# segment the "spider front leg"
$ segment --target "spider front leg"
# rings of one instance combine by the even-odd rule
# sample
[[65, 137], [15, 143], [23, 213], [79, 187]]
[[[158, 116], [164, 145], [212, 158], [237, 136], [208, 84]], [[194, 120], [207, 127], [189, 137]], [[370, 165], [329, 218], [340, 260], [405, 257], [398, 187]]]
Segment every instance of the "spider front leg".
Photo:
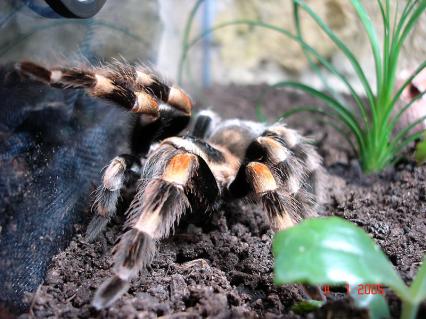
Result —
[[121, 193], [125, 187], [135, 183], [140, 176], [141, 172], [141, 163], [138, 157], [126, 154], [115, 157], [110, 163], [103, 174], [102, 183], [96, 191], [93, 207], [95, 215], [89, 224], [86, 231], [86, 240], [90, 242], [94, 240], [105, 227], [111, 218], [115, 215], [119, 198]]
[[53, 86], [68, 88], [80, 88], [84, 89], [91, 95], [111, 101], [133, 112], [137, 113], [150, 115], [156, 117], [160, 116], [160, 103], [164, 103], [169, 105], [173, 108], [189, 117], [191, 115], [192, 103], [188, 95], [178, 87], [169, 85], [163, 81], [155, 74], [147, 69], [140, 66], [135, 67], [118, 62], [101, 67], [85, 68], [53, 68], [49, 70], [39, 65], [32, 62], [22, 62], [15, 65], [21, 73]]
[[214, 203], [219, 191], [214, 177], [204, 160], [199, 156], [182, 151], [168, 145], [163, 145], [150, 157], [144, 167], [143, 180], [133, 201], [128, 211], [128, 219], [126, 223], [127, 230], [121, 237], [119, 242], [114, 248], [114, 259], [113, 276], [105, 281], [98, 289], [92, 303], [95, 308], [101, 309], [111, 304], [121, 296], [128, 289], [129, 281], [138, 275], [139, 271], [143, 269], [152, 262], [155, 250], [155, 241], [168, 236], [174, 226], [185, 212], [195, 206], [207, 208]]

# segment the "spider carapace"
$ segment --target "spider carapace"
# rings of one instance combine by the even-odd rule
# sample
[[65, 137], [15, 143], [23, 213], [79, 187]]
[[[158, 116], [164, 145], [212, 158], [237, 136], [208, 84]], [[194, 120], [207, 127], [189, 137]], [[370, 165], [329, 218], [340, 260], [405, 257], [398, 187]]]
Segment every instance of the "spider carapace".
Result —
[[[308, 139], [279, 122], [269, 126], [255, 122], [236, 119], [224, 120], [210, 110], [198, 112], [189, 135], [171, 136], [152, 144], [142, 165], [141, 156], [133, 154], [124, 154], [114, 158], [104, 172], [101, 186], [97, 189], [94, 201], [94, 216], [87, 229], [87, 240], [94, 240], [115, 213], [120, 195], [130, 180], [138, 181], [136, 193], [127, 211], [124, 231], [114, 249], [114, 264], [111, 276], [98, 289], [91, 304], [98, 309], [108, 307], [128, 289], [131, 280], [150, 264], [154, 256], [155, 242], [167, 236], [185, 212], [191, 209], [199, 211], [213, 211], [222, 200], [247, 199], [262, 203], [267, 217], [274, 231], [290, 227], [304, 218], [315, 216], [321, 196], [321, 178], [322, 174], [321, 159]], [[191, 116], [192, 102], [186, 93], [179, 88], [168, 84], [147, 68], [119, 63], [93, 68], [61, 68], [47, 69], [31, 62], [22, 62], [16, 66], [22, 73], [57, 87], [85, 89], [91, 95], [108, 100], [135, 113], [156, 118], [185, 118], [187, 124]], [[164, 125], [174, 125], [172, 121], [163, 121]]]

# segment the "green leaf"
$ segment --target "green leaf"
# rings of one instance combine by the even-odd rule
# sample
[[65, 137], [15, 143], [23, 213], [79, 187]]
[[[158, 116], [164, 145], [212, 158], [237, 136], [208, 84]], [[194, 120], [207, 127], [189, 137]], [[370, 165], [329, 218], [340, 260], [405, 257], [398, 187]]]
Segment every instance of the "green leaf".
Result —
[[275, 284], [296, 283], [308, 283], [313, 285], [330, 284], [348, 284], [352, 286], [359, 284], [382, 284], [390, 287], [402, 298], [406, 299], [409, 295], [409, 291], [386, 256], [367, 234], [360, 228], [349, 222], [337, 217], [325, 217], [321, 218], [309, 219], [296, 226], [276, 234], [273, 241], [273, 252], [275, 257], [274, 274], [274, 280]]
[[426, 162], [426, 134], [424, 134], [423, 139], [423, 140], [416, 145], [415, 156], [416, 161], [418, 164], [422, 164]]
[[[402, 149], [414, 139], [417, 135], [408, 135], [411, 128], [407, 128], [398, 134], [395, 139], [392, 135], [393, 127], [400, 115], [408, 109], [408, 105], [394, 117], [394, 111], [395, 105], [402, 92], [416, 74], [426, 66], [424, 61], [395, 94], [394, 92], [400, 51], [404, 42], [426, 9], [426, 0], [407, 0], [401, 14], [397, 2], [392, 18], [390, 0], [376, 0], [382, 18], [383, 36], [383, 47], [381, 48], [377, 34], [377, 30], [361, 0], [350, 0], [368, 37], [372, 51], [376, 68], [377, 88], [375, 95], [372, 89], [371, 81], [367, 78], [359, 60], [354, 53], [314, 10], [310, 6], [307, 0], [293, 0], [294, 10], [293, 14], [296, 30], [295, 34], [278, 26], [257, 20], [243, 19], [233, 20], [221, 23], [212, 28], [201, 33], [190, 39], [190, 33], [197, 12], [201, 6], [202, 0], [196, 0], [186, 24], [182, 45], [182, 51], [179, 63], [179, 83], [182, 78], [182, 74], [191, 48], [206, 35], [231, 26], [244, 25], [261, 28], [277, 32], [299, 43], [310, 65], [317, 74], [323, 81], [322, 71], [329, 72], [345, 85], [350, 92], [358, 110], [346, 109], [346, 104], [334, 91], [332, 87], [325, 85], [331, 96], [308, 87], [289, 83], [279, 83], [272, 87], [285, 86], [296, 88], [310, 94], [326, 103], [325, 109], [348, 129], [353, 136], [347, 140], [354, 140], [358, 155], [365, 173], [376, 172], [393, 163], [399, 156]], [[352, 66], [360, 83], [364, 89], [368, 102], [361, 99], [347, 78], [324, 56], [308, 44], [303, 37], [302, 26], [299, 13], [302, 9], [307, 13], [345, 56]], [[261, 103], [256, 104], [256, 114], [261, 121], [266, 119], [262, 112]], [[316, 62], [324, 68], [321, 70]]]
[[[405, 136], [403, 140], [398, 142], [398, 141], [393, 140], [390, 145], [395, 150], [392, 150], [392, 154], [400, 154], [403, 149], [413, 142], [419, 139], [424, 135], [424, 131], [421, 131]], [[399, 159], [403, 157], [400, 155], [395, 158], [394, 164]], [[425, 116], [423, 120], [425, 120], [426, 118]]]
[[409, 290], [410, 294], [410, 298], [403, 300], [402, 306], [401, 317], [403, 319], [415, 319], [418, 311], [419, 306], [422, 301], [426, 299], [426, 257], [423, 261], [422, 265], [418, 271]]
[[410, 291], [413, 299], [412, 300], [413, 303], [419, 303], [426, 299], [426, 259], [425, 257], [421, 266], [416, 275], [410, 288]]
[[[301, 45], [303, 52], [309, 63], [310, 67], [320, 79], [324, 86], [325, 90], [329, 92], [335, 99], [342, 103], [343, 103], [343, 99], [340, 93], [337, 92], [334, 87], [329, 85], [327, 78], [324, 76], [319, 67], [314, 61], [310, 53], [305, 46]], [[299, 11], [299, 5], [293, 1], [293, 15], [297, 36], [300, 40], [302, 42], [306, 43], [303, 37], [301, 26], [300, 16]]]
[[322, 307], [325, 303], [326, 302], [315, 300], [304, 300], [302, 301], [297, 303], [291, 307], [291, 310], [297, 314], [301, 314], [300, 315], [308, 313], [316, 310]]
[[305, 106], [294, 106], [292, 110], [284, 112], [280, 117], [284, 120], [292, 116], [303, 112], [307, 112], [318, 115], [324, 117], [330, 118], [329, 121], [322, 119], [318, 119], [318, 122], [323, 124], [332, 128], [346, 140], [348, 144], [351, 148], [352, 154], [357, 154], [358, 150], [355, 146], [351, 139], [350, 133], [344, 130], [338, 126], [338, 122], [334, 116], [330, 113], [317, 106], [303, 105]]
[[330, 39], [340, 50], [346, 57], [351, 64], [361, 83], [369, 100], [370, 105], [374, 105], [374, 96], [369, 82], [359, 62], [355, 57], [352, 52], [343, 42], [315, 12], [302, 0], [292, 0], [295, 2], [313, 18], [318, 25], [327, 35]]
[[[243, 19], [241, 20], [234, 20], [221, 23], [203, 32], [195, 37], [183, 47], [181, 57], [179, 69], [182, 69], [188, 57], [189, 50], [197, 43], [207, 35], [224, 28], [232, 26], [245, 25], [262, 28], [277, 32], [299, 43], [305, 52], [307, 52], [313, 56], [330, 72], [335, 75], [338, 79], [344, 83], [350, 92], [360, 111], [363, 119], [366, 125], [368, 125], [367, 112], [359, 95], [355, 91], [353, 87], [345, 76], [334, 67], [331, 63], [327, 61], [327, 58], [323, 56], [313, 48], [303, 41], [303, 39], [292, 34], [288, 31], [275, 25], [256, 20]], [[342, 102], [337, 99], [336, 100], [341, 104]], [[262, 116], [259, 112], [260, 116]]]
[[357, 290], [353, 289], [351, 291], [351, 296], [354, 301], [356, 307], [363, 309], [368, 309], [371, 319], [390, 318], [390, 313], [389, 308], [385, 299], [383, 295], [377, 294], [365, 294], [361, 295], [357, 293]]
[[204, 0], [197, 0], [197, 1], [194, 5], [191, 10], [188, 18], [185, 25], [182, 42], [182, 49], [181, 54], [179, 59], [177, 75], [179, 85], [180, 84], [182, 83], [184, 63], [187, 57], [188, 51], [189, 39], [194, 19], [195, 19], [196, 14]]
[[416, 69], [405, 81], [398, 90], [396, 94], [394, 96], [390, 104], [392, 105], [392, 106], [396, 104], [398, 100], [401, 96], [404, 90], [411, 84], [413, 80], [422, 70], [426, 68], [426, 61], [425, 61], [421, 63]]
[[415, 97], [408, 103], [399, 110], [398, 112], [393, 118], [390, 124], [389, 125], [389, 129], [392, 130], [394, 129], [403, 114], [408, 111], [410, 107], [411, 107], [426, 94], [426, 91], [423, 91]]
[[399, 39], [399, 44], [401, 47], [403, 43], [408, 35], [412, 30], [418, 20], [426, 9], [426, 2], [425, 0], [421, 0], [416, 3], [418, 5], [414, 10], [410, 16], [402, 31], [402, 33]]
[[330, 96], [319, 91], [311, 87], [297, 82], [289, 81], [282, 81], [282, 82], [275, 83], [273, 87], [277, 88], [281, 88], [288, 87], [297, 89], [302, 91], [308, 94], [321, 100], [326, 103], [325, 107], [329, 108], [351, 131], [353, 133], [359, 147], [359, 152], [362, 152], [365, 144], [363, 137], [362, 131], [358, 123], [355, 115], [343, 105], [336, 100]]
[[359, 0], [351, 0], [352, 4], [357, 12], [360, 20], [368, 36], [374, 58], [376, 70], [377, 90], [378, 92], [382, 84], [382, 59], [380, 51], [380, 47], [379, 42], [375, 28], [367, 12], [362, 4]]

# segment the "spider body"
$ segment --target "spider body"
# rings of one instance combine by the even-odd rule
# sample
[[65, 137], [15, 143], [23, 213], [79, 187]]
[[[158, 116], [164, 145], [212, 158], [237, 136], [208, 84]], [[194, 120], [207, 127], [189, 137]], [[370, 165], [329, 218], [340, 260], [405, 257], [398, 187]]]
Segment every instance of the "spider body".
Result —
[[[93, 208], [96, 213], [87, 229], [87, 240], [95, 239], [115, 213], [120, 194], [128, 185], [138, 183], [136, 193], [126, 213], [125, 231], [114, 248], [114, 260], [113, 275], [98, 288], [92, 304], [99, 309], [109, 306], [127, 290], [131, 279], [137, 276], [141, 270], [151, 263], [155, 252], [155, 242], [169, 235], [183, 214], [189, 210], [204, 211], [213, 211], [221, 200], [246, 199], [261, 203], [274, 231], [290, 227], [304, 218], [316, 216], [316, 207], [321, 198], [321, 160], [310, 141], [280, 122], [267, 126], [256, 122], [237, 120], [223, 120], [212, 111], [202, 111], [196, 117], [189, 134], [180, 137], [173, 134], [157, 143], [152, 144], [143, 163], [140, 156], [126, 154], [115, 157], [104, 171], [102, 184], [97, 190]], [[106, 70], [102, 69], [87, 70], [67, 69], [48, 70], [26, 61], [20, 65], [20, 70], [45, 82], [57, 86], [84, 88], [91, 94], [114, 102], [132, 111], [153, 117], [172, 127], [173, 120], [168, 121], [163, 119], [190, 118], [192, 105], [188, 96], [179, 88], [165, 84], [157, 76], [140, 69], [121, 64]]]

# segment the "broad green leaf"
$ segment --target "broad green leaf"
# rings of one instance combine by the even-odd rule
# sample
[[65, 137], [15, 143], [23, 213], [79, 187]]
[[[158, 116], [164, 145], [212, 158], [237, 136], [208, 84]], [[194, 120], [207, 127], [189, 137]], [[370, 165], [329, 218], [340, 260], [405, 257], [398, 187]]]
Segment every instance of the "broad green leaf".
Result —
[[349, 222], [337, 217], [324, 217], [320, 218], [309, 219], [296, 226], [276, 234], [273, 241], [273, 252], [275, 257], [274, 274], [274, 280], [276, 284], [295, 283], [307, 283], [315, 285], [326, 284], [348, 284], [352, 286], [359, 284], [382, 284], [390, 287], [402, 298], [409, 296], [408, 289], [399, 276], [386, 256], [367, 234], [360, 228]]
[[362, 295], [358, 294], [357, 289], [352, 289], [351, 292], [351, 296], [354, 301], [356, 307], [363, 309], [368, 309], [371, 319], [389, 318], [390, 316], [389, 308], [385, 299], [383, 295], [377, 294], [364, 294]]

